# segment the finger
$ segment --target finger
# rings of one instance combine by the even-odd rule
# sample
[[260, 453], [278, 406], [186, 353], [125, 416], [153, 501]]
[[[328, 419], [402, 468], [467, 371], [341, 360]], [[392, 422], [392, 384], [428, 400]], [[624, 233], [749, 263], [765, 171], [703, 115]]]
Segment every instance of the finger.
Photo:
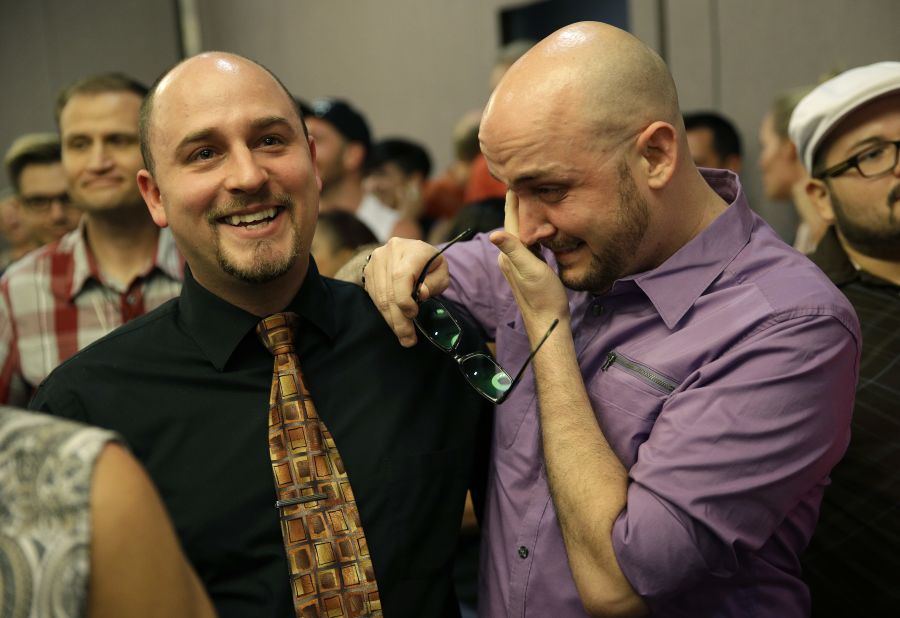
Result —
[[504, 209], [504, 228], [506, 232], [518, 238], [519, 234], [518, 197], [512, 190], [507, 190], [506, 195], [506, 199]]
[[490, 241], [500, 249], [501, 257], [508, 259], [511, 266], [522, 276], [537, 276], [541, 267], [546, 267], [546, 264], [527, 247], [515, 236], [505, 231], [495, 231], [489, 236]]
[[416, 342], [415, 328], [410, 319], [404, 314], [404, 310], [396, 301], [395, 295], [394, 264], [398, 257], [391, 242], [374, 251], [367, 267], [367, 289], [382, 317], [397, 337], [401, 344], [408, 348]]

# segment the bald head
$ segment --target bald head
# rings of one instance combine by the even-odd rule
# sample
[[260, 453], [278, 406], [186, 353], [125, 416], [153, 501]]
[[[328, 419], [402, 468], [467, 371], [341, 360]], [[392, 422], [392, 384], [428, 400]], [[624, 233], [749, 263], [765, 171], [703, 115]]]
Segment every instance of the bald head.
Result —
[[152, 175], [154, 171], [153, 151], [151, 145], [154, 120], [154, 111], [157, 106], [157, 99], [176, 84], [184, 83], [191, 84], [193, 80], [201, 80], [211, 71], [215, 73], [236, 74], [242, 71], [262, 71], [278, 85], [289, 99], [305, 134], [306, 128], [295, 99], [278, 77], [262, 64], [236, 54], [224, 52], [206, 52], [187, 59], [180, 62], [161, 75], [151, 87], [149, 93], [144, 97], [140, 111], [139, 122], [141, 150], [145, 166]]
[[552, 34], [536, 45], [509, 69], [494, 92], [485, 111], [481, 137], [489, 136], [495, 124], [514, 119], [532, 123], [535, 129], [548, 130], [566, 123], [594, 129], [604, 140], [617, 141], [658, 119], [680, 128], [680, 114], [675, 86], [667, 67], [659, 56], [636, 38], [624, 31], [599, 22], [583, 22], [568, 26]]

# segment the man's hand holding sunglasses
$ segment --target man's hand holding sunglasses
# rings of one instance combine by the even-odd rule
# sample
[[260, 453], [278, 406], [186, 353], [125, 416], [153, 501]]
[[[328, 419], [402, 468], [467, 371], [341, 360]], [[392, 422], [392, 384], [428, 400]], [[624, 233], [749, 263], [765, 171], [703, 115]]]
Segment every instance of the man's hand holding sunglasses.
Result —
[[417, 278], [428, 263], [428, 271], [419, 289], [418, 300], [423, 301], [438, 295], [448, 287], [450, 282], [448, 266], [443, 257], [436, 254], [436, 249], [431, 245], [422, 241], [393, 237], [383, 246], [372, 252], [363, 270], [364, 286], [381, 314], [404, 347], [412, 347], [417, 341], [416, 328], [412, 320], [418, 315], [418, 303], [414, 295]]

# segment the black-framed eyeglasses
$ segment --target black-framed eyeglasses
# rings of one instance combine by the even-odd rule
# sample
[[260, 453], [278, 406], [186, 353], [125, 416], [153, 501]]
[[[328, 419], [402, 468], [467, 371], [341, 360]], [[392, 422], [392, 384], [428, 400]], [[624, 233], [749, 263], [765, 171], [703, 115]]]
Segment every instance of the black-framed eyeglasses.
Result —
[[50, 195], [19, 196], [19, 201], [27, 209], [37, 212], [45, 212], [49, 211], [54, 202], [58, 202], [64, 207], [68, 207], [71, 203], [71, 199], [67, 192], [62, 194]]
[[897, 165], [900, 154], [900, 140], [896, 141], [885, 141], [876, 143], [846, 160], [816, 174], [815, 177], [821, 179], [838, 176], [855, 167], [863, 178], [874, 178], [885, 175], [893, 170]]
[[426, 277], [429, 267], [438, 256], [455, 243], [471, 235], [472, 230], [466, 230], [448, 242], [444, 247], [428, 260], [418, 278], [413, 291], [413, 298], [419, 306], [419, 312], [414, 322], [419, 331], [434, 345], [452, 356], [470, 385], [480, 394], [497, 405], [503, 402], [519, 382], [529, 364], [558, 323], [558, 318], [554, 320], [538, 344], [530, 354], [521, 368], [512, 378], [490, 355], [480, 352], [465, 354], [458, 354], [457, 350], [463, 331], [459, 323], [443, 303], [433, 298], [423, 301], [419, 301], [419, 290]]

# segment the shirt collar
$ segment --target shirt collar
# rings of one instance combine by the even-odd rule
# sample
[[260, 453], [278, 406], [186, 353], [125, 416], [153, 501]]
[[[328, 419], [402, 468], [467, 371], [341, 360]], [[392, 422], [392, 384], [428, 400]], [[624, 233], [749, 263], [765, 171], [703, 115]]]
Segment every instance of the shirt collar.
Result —
[[[90, 280], [95, 280], [103, 285], [107, 285], [102, 276], [96, 258], [87, 241], [85, 224], [83, 217], [74, 231], [67, 233], [59, 242], [57, 253], [68, 253], [71, 257], [71, 265], [72, 273], [70, 286], [67, 291], [69, 300], [73, 301], [82, 291]], [[170, 230], [162, 228], [158, 236], [157, 248], [153, 263], [149, 267], [140, 277], [147, 277], [157, 268], [171, 279], [178, 281], [183, 278], [184, 261], [175, 247], [175, 242]]]
[[754, 225], [754, 219], [737, 175], [727, 170], [702, 169], [701, 173], [706, 181], [727, 204], [728, 208], [709, 225], [662, 264], [655, 269], [624, 278], [623, 281], [632, 280], [646, 295], [669, 328], [673, 328], [694, 304], [700, 296], [722, 272], [748, 242]]
[[[178, 302], [182, 321], [189, 333], [218, 372], [223, 370], [240, 343], [254, 330], [260, 318], [232, 304], [208, 291], [194, 279], [188, 266], [185, 266], [183, 288]], [[337, 333], [334, 318], [334, 300], [332, 292], [318, 272], [314, 261], [310, 256], [310, 264], [301, 288], [285, 309], [298, 314], [301, 318], [299, 329], [314, 328], [332, 340]]]

